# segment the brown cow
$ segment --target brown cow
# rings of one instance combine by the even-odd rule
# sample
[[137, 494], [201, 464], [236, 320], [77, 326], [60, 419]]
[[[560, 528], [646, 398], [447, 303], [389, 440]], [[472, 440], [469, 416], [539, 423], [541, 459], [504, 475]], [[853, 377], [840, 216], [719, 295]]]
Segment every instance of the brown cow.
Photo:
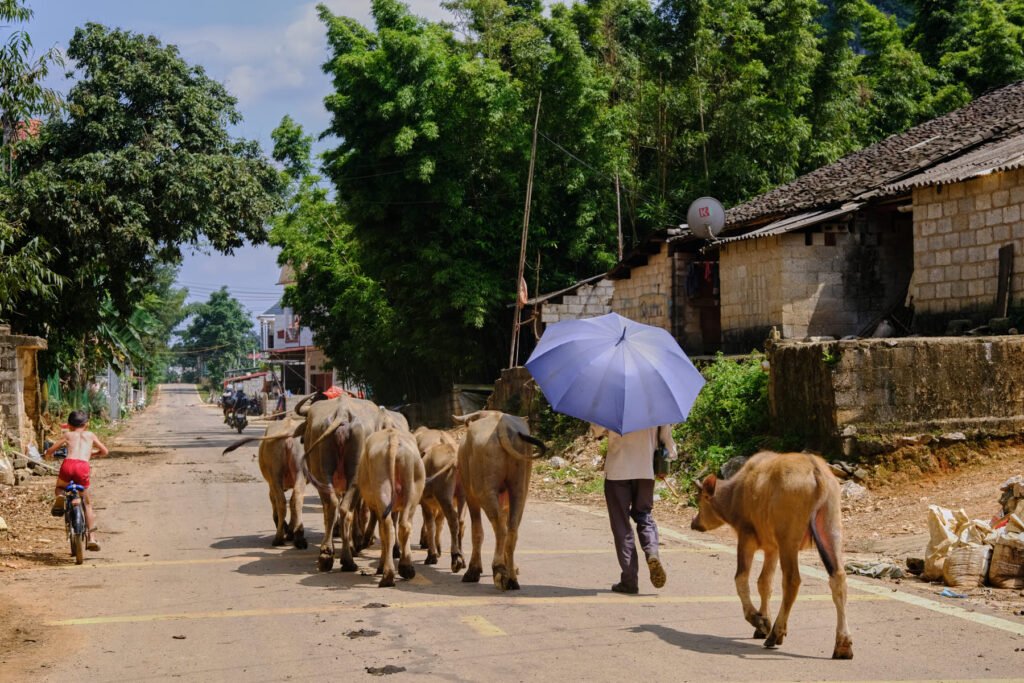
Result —
[[333, 535], [335, 525], [340, 526], [342, 544], [341, 567], [343, 571], [354, 571], [358, 568], [352, 557], [362, 546], [362, 527], [353, 524], [353, 516], [360, 508], [361, 502], [357, 491], [353, 485], [366, 438], [380, 428], [381, 411], [377, 405], [369, 401], [343, 396], [339, 398], [312, 403], [306, 412], [299, 412], [306, 419], [303, 440], [306, 450], [303, 466], [306, 476], [319, 492], [323, 506], [325, 530], [317, 566], [322, 571], [329, 571], [333, 565], [335, 553]]
[[492, 569], [494, 585], [501, 590], [519, 590], [514, 554], [520, 524], [528, 492], [534, 456], [529, 455], [530, 444], [539, 447], [542, 456], [546, 449], [544, 443], [530, 435], [528, 425], [523, 418], [496, 411], [479, 411], [453, 419], [469, 426], [465, 439], [458, 450], [459, 475], [469, 509], [472, 526], [472, 553], [469, 566], [463, 578], [463, 582], [478, 582], [482, 572], [481, 547], [483, 540], [483, 528], [480, 513], [482, 508], [487, 515], [496, 537]]
[[441, 549], [441, 529], [443, 521], [447, 521], [451, 536], [451, 572], [456, 573], [466, 566], [461, 550], [461, 543], [464, 531], [463, 518], [465, 499], [458, 478], [456, 450], [450, 439], [440, 441], [429, 447], [422, 455], [427, 480], [421, 501], [424, 531], [428, 553], [425, 565], [437, 564]]
[[368, 507], [380, 521], [381, 551], [378, 573], [382, 574], [379, 587], [391, 587], [395, 585], [395, 568], [391, 550], [395, 531], [391, 512], [396, 512], [398, 519], [398, 542], [401, 552], [397, 573], [408, 580], [415, 576], [410, 549], [411, 521], [412, 515], [422, 496], [425, 479], [424, 466], [412, 435], [406, 430], [387, 428], [370, 435], [366, 440], [364, 452], [357, 472], [357, 486]]
[[[837, 627], [833, 659], [852, 659], [852, 641], [846, 621], [847, 584], [843, 561], [839, 483], [823, 459], [810, 454], [761, 452], [751, 457], [732, 478], [718, 482], [713, 474], [701, 483], [698, 512], [690, 527], [695, 530], [707, 531], [728, 523], [738, 534], [738, 560], [735, 582], [747, 621], [756, 628], [755, 637], [766, 638], [765, 647], [773, 648], [781, 644], [787, 634], [788, 617], [801, 584], [798, 552], [813, 542], [829, 575], [829, 583], [837, 614]], [[754, 552], [763, 549], [764, 563], [757, 583], [761, 601], [760, 610], [755, 610], [751, 600], [748, 579]], [[783, 598], [778, 616], [772, 625], [769, 608], [774, 570], [780, 562], [783, 575]]]
[[[452, 445], [453, 451], [457, 451], [458, 441], [447, 431], [420, 426], [412, 433], [416, 439], [420, 454], [425, 457], [427, 451], [436, 444], [445, 443]], [[425, 522], [421, 528], [420, 540], [419, 544], [421, 548], [429, 550], [426, 519], [427, 509], [421, 504]], [[438, 507], [435, 511], [435, 525], [443, 522], [443, 513]], [[428, 469], [428, 477], [432, 474]]]
[[[271, 545], [279, 546], [291, 540], [297, 548], [303, 549], [307, 547], [302, 520], [302, 508], [306, 485], [301, 465], [304, 452], [300, 441], [295, 434], [300, 424], [294, 421], [273, 421], [267, 428], [263, 437], [249, 437], [235, 442], [225, 449], [222, 454], [233, 451], [243, 445], [255, 441], [259, 441], [258, 461], [261, 473], [268, 484], [276, 532]], [[290, 505], [286, 498], [285, 491], [291, 489]], [[289, 506], [291, 514], [289, 523], [286, 513]]]

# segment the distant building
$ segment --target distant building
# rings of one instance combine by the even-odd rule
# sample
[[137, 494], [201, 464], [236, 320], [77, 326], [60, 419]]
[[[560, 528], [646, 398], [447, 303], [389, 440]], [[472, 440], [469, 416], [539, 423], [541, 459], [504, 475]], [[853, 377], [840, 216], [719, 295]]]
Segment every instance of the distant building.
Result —
[[[301, 317], [292, 310], [279, 302], [258, 317], [260, 328], [261, 356], [273, 369], [273, 376], [278, 380], [283, 379], [285, 389], [296, 395], [325, 390], [335, 383], [334, 372], [327, 367], [327, 358], [321, 349], [316, 346], [311, 329], [302, 325]], [[288, 266], [283, 266], [277, 284], [286, 285], [294, 283], [294, 271]]]

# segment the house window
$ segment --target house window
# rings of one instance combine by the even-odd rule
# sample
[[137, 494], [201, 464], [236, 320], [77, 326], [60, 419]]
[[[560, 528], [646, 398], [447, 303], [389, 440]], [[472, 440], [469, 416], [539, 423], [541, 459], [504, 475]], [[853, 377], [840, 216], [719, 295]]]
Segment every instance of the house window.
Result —
[[833, 232], [825, 232], [824, 235], [824, 242], [826, 246], [836, 246], [836, 234]]

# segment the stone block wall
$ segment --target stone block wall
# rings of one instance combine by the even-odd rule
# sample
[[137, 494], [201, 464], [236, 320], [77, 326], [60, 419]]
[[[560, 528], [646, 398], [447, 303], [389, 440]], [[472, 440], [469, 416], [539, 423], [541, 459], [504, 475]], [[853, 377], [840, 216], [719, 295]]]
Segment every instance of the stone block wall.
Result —
[[801, 339], [811, 336], [854, 336], [896, 302], [900, 303], [911, 274], [910, 233], [909, 220], [903, 226], [890, 215], [881, 216], [858, 214], [852, 223], [825, 224], [808, 233], [796, 232], [724, 244], [720, 253], [723, 339], [726, 352], [746, 352], [762, 343], [773, 325], [785, 339]]
[[11, 334], [9, 326], [0, 326], [0, 437], [14, 440], [18, 448], [25, 450], [31, 444], [39, 445], [38, 439], [41, 433], [41, 404], [36, 361], [36, 351], [47, 348], [46, 341], [40, 338]]
[[949, 185], [918, 188], [913, 191], [915, 273], [912, 288], [917, 313], [957, 316], [963, 312], [993, 310], [997, 292], [998, 252], [1003, 245], [1014, 244], [1015, 268], [1011, 291], [1011, 306], [1020, 306], [1024, 297], [1024, 183], [1024, 170], [1014, 170]]
[[564, 320], [590, 318], [603, 315], [611, 311], [611, 302], [614, 290], [614, 285], [612, 281], [607, 279], [601, 279], [594, 283], [580, 286], [574, 293], [562, 296], [560, 303], [544, 302], [541, 306], [541, 323], [548, 324]]
[[1024, 335], [994, 337], [926, 337], [891, 339], [868, 339], [817, 343], [779, 342], [769, 349], [771, 410], [773, 426], [778, 433], [802, 433], [809, 445], [834, 452], [840, 450], [844, 433], [862, 439], [889, 435], [957, 431], [989, 436], [1011, 435], [1024, 430]]
[[764, 341], [771, 325], [783, 325], [783, 308], [785, 297], [783, 286], [783, 271], [787, 249], [781, 235], [758, 239], [742, 240], [724, 244], [720, 250], [721, 314], [724, 351], [729, 352], [745, 352]]
[[623, 316], [642, 323], [662, 328], [672, 333], [672, 261], [667, 243], [662, 243], [658, 254], [651, 255], [646, 265], [631, 268], [630, 278], [613, 280], [614, 290], [611, 302], [611, 310]]

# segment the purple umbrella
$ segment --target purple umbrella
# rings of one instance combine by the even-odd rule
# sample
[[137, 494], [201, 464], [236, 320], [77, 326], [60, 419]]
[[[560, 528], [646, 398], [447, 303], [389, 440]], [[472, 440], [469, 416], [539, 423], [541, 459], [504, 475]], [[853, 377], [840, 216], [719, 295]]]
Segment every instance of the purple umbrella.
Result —
[[686, 419], [705, 381], [667, 330], [635, 322], [611, 312], [600, 317], [554, 323], [547, 328], [526, 365], [554, 410], [607, 428], [621, 434], [659, 425], [681, 422]]

